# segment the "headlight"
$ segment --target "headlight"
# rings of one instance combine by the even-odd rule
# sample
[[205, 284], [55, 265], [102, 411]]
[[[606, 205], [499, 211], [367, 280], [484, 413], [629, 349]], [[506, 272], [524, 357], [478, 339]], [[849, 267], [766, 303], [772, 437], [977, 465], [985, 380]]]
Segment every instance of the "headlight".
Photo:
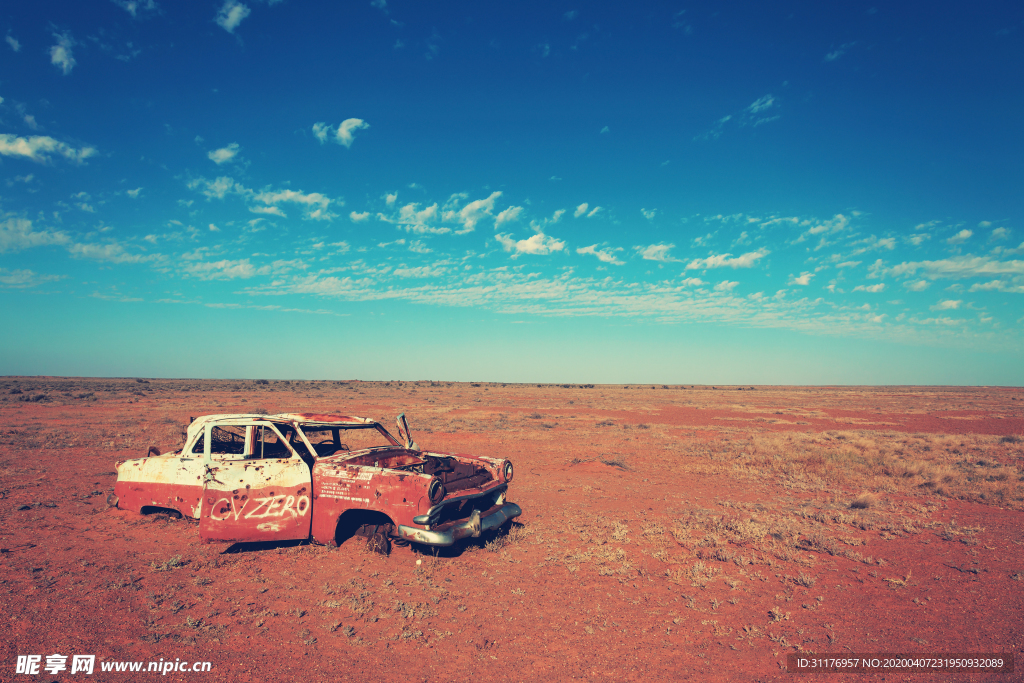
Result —
[[512, 481], [514, 474], [514, 470], [513, 466], [511, 462], [506, 460], [502, 469], [503, 476], [506, 483]]
[[445, 488], [443, 482], [437, 478], [432, 478], [428, 488], [428, 498], [432, 504], [438, 504], [445, 496]]

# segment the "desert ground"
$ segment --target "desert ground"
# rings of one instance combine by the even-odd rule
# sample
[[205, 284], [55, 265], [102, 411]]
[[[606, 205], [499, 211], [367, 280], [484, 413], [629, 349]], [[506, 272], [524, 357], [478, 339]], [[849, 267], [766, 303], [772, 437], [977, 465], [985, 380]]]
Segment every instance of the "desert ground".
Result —
[[[1015, 388], [529, 385], [497, 383], [115, 379], [0, 377], [0, 680], [334, 681], [785, 680], [787, 654], [914, 653], [1015, 653], [1016, 673], [937, 675], [927, 680], [1024, 680], [1024, 390]], [[335, 412], [376, 418], [391, 429], [396, 413], [405, 412], [421, 448], [511, 458], [517, 467], [509, 498], [525, 510], [509, 531], [441, 553], [399, 546], [387, 557], [372, 553], [355, 537], [338, 548], [297, 543], [268, 547], [200, 543], [197, 524], [162, 514], [142, 516], [108, 506], [116, 461], [143, 456], [149, 446], [174, 446], [190, 416], [217, 413]], [[210, 673], [121, 673], [14, 675], [18, 655], [93, 654], [103, 661], [209, 660]], [[826, 680], [922, 680], [918, 674], [824, 674]]]

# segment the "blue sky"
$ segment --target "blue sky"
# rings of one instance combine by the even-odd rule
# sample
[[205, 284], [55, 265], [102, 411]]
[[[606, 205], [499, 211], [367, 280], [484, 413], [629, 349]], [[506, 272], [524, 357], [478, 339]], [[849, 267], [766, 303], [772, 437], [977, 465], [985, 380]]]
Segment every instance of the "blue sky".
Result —
[[1024, 11], [1018, 3], [878, 3], [568, 3], [243, 1], [175, 3], [144, 0], [21, 3], [0, 13], [0, 296], [7, 323], [0, 337], [0, 374], [487, 380], [542, 382], [1024, 384], [1024, 133], [1021, 126]]

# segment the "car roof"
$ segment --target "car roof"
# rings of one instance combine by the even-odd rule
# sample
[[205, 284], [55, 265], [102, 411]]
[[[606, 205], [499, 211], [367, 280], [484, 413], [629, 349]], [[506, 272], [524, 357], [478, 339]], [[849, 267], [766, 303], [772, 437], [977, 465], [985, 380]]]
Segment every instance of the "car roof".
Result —
[[198, 431], [204, 429], [207, 424], [228, 423], [240, 420], [260, 420], [295, 423], [301, 426], [305, 425], [328, 426], [365, 426], [376, 425], [378, 421], [368, 418], [331, 414], [309, 413], [286, 413], [270, 415], [266, 414], [252, 413], [254, 414], [224, 414], [208, 415], [195, 418], [192, 423], [188, 425], [187, 430], [189, 436]]

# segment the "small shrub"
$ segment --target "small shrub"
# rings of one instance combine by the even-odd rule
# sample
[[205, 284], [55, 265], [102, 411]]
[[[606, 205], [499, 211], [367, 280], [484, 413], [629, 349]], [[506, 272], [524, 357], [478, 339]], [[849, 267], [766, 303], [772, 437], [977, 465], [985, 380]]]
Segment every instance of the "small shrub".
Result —
[[850, 508], [855, 509], [866, 509], [873, 506], [877, 503], [877, 497], [873, 494], [865, 492], [856, 497], [850, 504]]

